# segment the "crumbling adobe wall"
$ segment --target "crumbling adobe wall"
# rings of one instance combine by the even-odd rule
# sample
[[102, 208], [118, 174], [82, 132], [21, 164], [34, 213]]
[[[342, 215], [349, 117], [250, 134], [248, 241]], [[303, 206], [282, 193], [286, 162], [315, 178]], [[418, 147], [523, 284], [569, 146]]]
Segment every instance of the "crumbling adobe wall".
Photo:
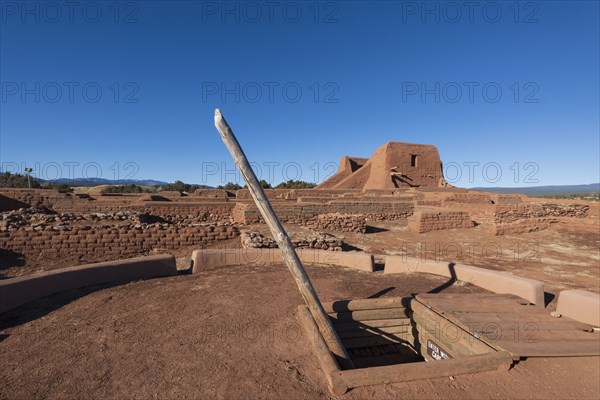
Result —
[[348, 232], [365, 233], [367, 227], [365, 215], [359, 214], [327, 213], [329, 214], [320, 214], [305, 223], [305, 225], [312, 228], [342, 232]]
[[579, 218], [587, 217], [589, 210], [589, 206], [585, 204], [567, 204], [545, 203], [523, 203], [514, 205], [497, 205], [493, 214], [494, 220], [494, 225], [491, 231], [496, 235], [525, 233], [542, 230], [548, 228], [552, 223], [556, 222], [558, 217]]
[[[333, 251], [341, 251], [343, 243], [342, 240], [332, 235], [320, 232], [315, 232], [312, 234], [298, 235], [294, 235], [290, 240], [294, 248], [303, 249], [319, 249]], [[278, 246], [274, 239], [266, 237], [260, 233], [255, 231], [242, 231], [240, 236], [243, 249], [254, 248], [277, 248]]]
[[419, 200], [415, 203], [419, 206], [424, 206], [441, 207], [442, 205], [442, 204], [441, 200]]
[[[0, 228], [0, 249], [17, 253], [34, 260], [58, 259], [66, 265], [73, 262], [83, 262], [106, 261], [137, 255], [147, 254], [154, 249], [164, 249], [171, 250], [200, 245], [207, 242], [235, 238], [240, 234], [237, 225], [225, 223], [198, 224], [190, 225], [140, 222], [140, 215], [133, 212], [122, 212], [121, 215], [108, 215], [100, 214], [100, 216], [67, 214], [30, 215], [21, 220], [17, 219], [3, 219]], [[28, 210], [24, 212], [35, 213], [35, 210]], [[24, 211], [12, 212], [23, 213]]]
[[[286, 199], [288, 194], [292, 189], [264, 189], [264, 192], [268, 199], [272, 200], [275, 199]], [[236, 191], [236, 200], [252, 200], [252, 197], [250, 193], [249, 189], [240, 189]]]
[[545, 217], [546, 213], [540, 204], [530, 203], [525, 204], [511, 205], [500, 205], [495, 207], [494, 216], [494, 222], [497, 224], [509, 223], [525, 219]]
[[14, 198], [8, 197], [2, 194], [0, 194], [0, 212], [10, 211], [19, 209], [20, 208], [28, 208], [31, 206], [30, 205]]
[[580, 218], [587, 217], [589, 212], [589, 205], [583, 204], [567, 204], [545, 203], [540, 203], [545, 215], [549, 216], [558, 217], [576, 217]]
[[[272, 203], [274, 210], [281, 222], [300, 224], [304, 224], [322, 214], [339, 213], [356, 214], [360, 214], [369, 220], [391, 220], [408, 218], [414, 212], [414, 207], [412, 203], [404, 202], [384, 202], [352, 201], [333, 201], [326, 204], [295, 203], [275, 202]], [[237, 203], [232, 213], [233, 221], [243, 224], [249, 224], [263, 222], [258, 210], [254, 204], [246, 203]]]
[[502, 205], [509, 204], [519, 204], [523, 202], [523, 195], [517, 194], [490, 194], [490, 197], [494, 204]]
[[517, 234], [533, 232], [543, 230], [548, 228], [555, 220], [548, 218], [539, 218], [535, 217], [533, 218], [518, 220], [512, 222], [499, 224], [494, 225], [492, 229], [492, 233], [496, 235]]
[[588, 216], [589, 206], [584, 204], [566, 204], [544, 203], [524, 203], [516, 205], [498, 205], [494, 213], [495, 222], [499, 224], [504, 223], [512, 222], [525, 219], [547, 217], [576, 217], [580, 218]]
[[489, 194], [481, 193], [455, 193], [450, 195], [443, 200], [443, 204], [445, 205], [453, 203], [470, 204], [492, 204], [491, 198]]
[[411, 230], [419, 233], [423, 233], [431, 231], [451, 229], [462, 228], [472, 228], [474, 224], [470, 217], [468, 212], [460, 211], [417, 211], [413, 217], [413, 219], [409, 225]]
[[137, 207], [132, 207], [129, 209], [138, 209], [172, 222], [194, 223], [199, 222], [232, 222], [232, 213], [235, 206], [234, 202], [205, 202], [191, 203], [161, 202], [146, 202]]
[[193, 195], [194, 197], [209, 198], [227, 198], [235, 196], [235, 191], [229, 191], [222, 189], [196, 189]]
[[[14, 189], [10, 188], [8, 189], [0, 189], [0, 195], [7, 200], [2, 201], [1, 205], [7, 204], [9, 200], [17, 201], [35, 208], [45, 207], [49, 208], [59, 199], [67, 195], [60, 193], [56, 190], [46, 189], [20, 189], [16, 188]], [[7, 207], [7, 211], [12, 208]]]

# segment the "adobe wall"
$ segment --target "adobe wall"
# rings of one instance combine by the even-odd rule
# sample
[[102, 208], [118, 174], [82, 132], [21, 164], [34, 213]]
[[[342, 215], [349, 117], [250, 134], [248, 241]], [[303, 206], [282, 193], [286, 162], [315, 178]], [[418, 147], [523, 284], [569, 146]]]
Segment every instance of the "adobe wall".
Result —
[[[38, 207], [36, 208], [46, 207], [50, 208], [54, 203], [63, 201], [68, 195], [60, 193], [56, 190], [44, 189], [0, 189], [0, 209], [3, 211], [15, 210], [10, 203], [14, 203], [16, 201], [22, 204], [26, 204], [32, 207]], [[78, 198], [79, 201], [83, 201], [83, 199]]]
[[209, 202], [186, 203], [166, 202], [148, 202], [142, 203], [138, 206], [134, 206], [129, 209], [137, 209], [160, 217], [166, 220], [176, 222], [228, 222], [232, 220], [232, 213], [235, 206], [235, 202], [214, 202]]
[[52, 294], [83, 287], [111, 283], [122, 283], [153, 278], [177, 275], [176, 261], [174, 256], [165, 254], [138, 258], [64, 268], [50, 271], [45, 271], [29, 275], [0, 281], [0, 313], [7, 311], [32, 301]]
[[[390, 220], [406, 218], [413, 214], [414, 207], [412, 203], [404, 202], [385, 202], [380, 203], [376, 202], [358, 201], [333, 201], [326, 204], [273, 202], [272, 205], [277, 215], [281, 222], [300, 224], [304, 224], [322, 214], [338, 213], [357, 214], [363, 214], [367, 219], [376, 220], [382, 220], [386, 219]], [[232, 213], [234, 222], [245, 224], [258, 223], [263, 221], [258, 210], [254, 204], [246, 203], [237, 203]]]
[[140, 255], [146, 255], [154, 249], [164, 249], [171, 250], [200, 245], [208, 242], [234, 238], [240, 235], [238, 226], [212, 223], [207, 225], [182, 227], [174, 226], [164, 226], [159, 224], [131, 226], [79, 226], [66, 230], [55, 230], [49, 226], [40, 229], [29, 226], [0, 232], [0, 249], [16, 252], [34, 260], [53, 259], [60, 259], [67, 263], [71, 263], [75, 261], [88, 262], [102, 261]]
[[450, 195], [443, 200], [443, 203], [446, 204], [455, 202], [455, 203], [478, 204], [493, 204], [491, 198], [489, 194], [474, 192], [476, 193], [455, 193]]
[[313, 219], [306, 222], [305, 225], [314, 229], [330, 230], [340, 232], [348, 232], [365, 233], [367, 228], [365, 215], [356, 214], [328, 213], [330, 214], [322, 214], [318, 215]]
[[417, 211], [413, 217], [413, 221], [409, 225], [410, 229], [415, 232], [422, 233], [439, 230], [462, 228], [470, 228], [474, 227], [474, 224], [470, 217], [468, 212], [460, 211]]
[[553, 223], [557, 221], [547, 218], [529, 218], [508, 223], [504, 223], [498, 224], [493, 226], [492, 231], [493, 234], [498, 236], [500, 235], [525, 233], [534, 232], [546, 229]]
[[496, 293], [505, 293], [514, 294], [528, 300], [532, 303], [539, 306], [544, 307], [544, 293], [543, 284], [539, 281], [527, 278], [516, 276], [506, 272], [502, 272], [466, 265], [432, 261], [428, 260], [424, 261], [418, 258], [399, 256], [386, 256], [385, 261], [384, 274], [403, 273], [427, 273], [439, 275], [470, 283], [486, 289]]
[[552, 223], [556, 222], [558, 217], [579, 218], [587, 217], [589, 210], [589, 206], [585, 204], [566, 204], [544, 203], [521, 203], [523, 204], [503, 205], [495, 206], [495, 210], [493, 214], [494, 225], [492, 229], [493, 234], [498, 235], [525, 233], [547, 229]]
[[[247, 265], [252, 264], [267, 265], [280, 264], [284, 263], [282, 254], [279, 249], [262, 249], [252, 248], [246, 249], [239, 248], [235, 249], [208, 249], [194, 250], [191, 257], [192, 261], [192, 270], [194, 274], [207, 268], [220, 267], [234, 265]], [[355, 251], [349, 252], [317, 250], [311, 249], [299, 249], [297, 252], [299, 258], [305, 264], [316, 264], [338, 266], [354, 269], [366, 272], [374, 272], [374, 259], [373, 255]]]

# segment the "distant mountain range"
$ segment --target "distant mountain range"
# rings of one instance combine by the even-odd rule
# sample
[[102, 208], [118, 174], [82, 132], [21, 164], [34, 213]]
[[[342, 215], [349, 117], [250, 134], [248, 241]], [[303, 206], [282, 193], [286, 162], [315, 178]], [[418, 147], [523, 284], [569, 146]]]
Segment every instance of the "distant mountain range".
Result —
[[530, 196], [559, 195], [560, 194], [577, 194], [600, 193], [600, 183], [592, 183], [594, 184], [570, 185], [538, 186], [526, 187], [479, 187], [469, 188], [472, 190], [476, 190], [506, 194], [524, 194]]
[[[63, 178], [55, 180], [51, 180], [35, 179], [42, 184], [48, 182], [62, 184], [66, 184], [72, 187], [92, 187], [104, 185], [125, 185], [134, 184], [142, 186], [162, 186], [167, 184], [170, 182], [167, 182], [149, 179], [132, 179], [112, 180], [100, 178], [76, 178], [72, 179]], [[210, 188], [209, 186], [203, 185], [197, 185], [206, 188]]]

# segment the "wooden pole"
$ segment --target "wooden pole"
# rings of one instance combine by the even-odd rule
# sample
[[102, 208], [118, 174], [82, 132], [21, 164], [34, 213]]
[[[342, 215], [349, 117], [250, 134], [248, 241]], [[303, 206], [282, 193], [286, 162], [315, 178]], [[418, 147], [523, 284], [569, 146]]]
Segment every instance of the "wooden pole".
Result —
[[288, 236], [274, 212], [259, 182], [233, 132], [219, 110], [215, 109], [215, 125], [221, 137], [231, 154], [237, 167], [240, 171], [261, 214], [283, 254], [283, 258], [293, 276], [298, 287], [321, 333], [327, 342], [332, 352], [336, 357], [342, 369], [353, 369], [354, 367], [342, 343], [334, 329], [298, 256]]

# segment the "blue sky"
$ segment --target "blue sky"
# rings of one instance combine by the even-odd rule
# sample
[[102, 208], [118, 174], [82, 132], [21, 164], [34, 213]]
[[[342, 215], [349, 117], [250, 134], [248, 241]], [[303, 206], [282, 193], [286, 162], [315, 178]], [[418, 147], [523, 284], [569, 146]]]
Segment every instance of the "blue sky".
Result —
[[70, 6], [63, 2], [1, 1], [0, 80], [2, 84], [0, 120], [0, 162], [3, 171], [19, 171], [30, 165], [41, 178], [95, 177], [175, 180], [212, 185], [239, 180], [230, 157], [213, 125], [213, 108], [221, 108], [261, 178], [277, 183], [288, 178], [319, 182], [332, 174], [342, 155], [369, 157], [381, 144], [391, 141], [437, 144], [449, 181], [458, 186], [525, 186], [600, 182], [599, 59], [599, 3], [595, 1], [480, 2], [346, 1], [247, 2], [153, 1], [80, 1]]

